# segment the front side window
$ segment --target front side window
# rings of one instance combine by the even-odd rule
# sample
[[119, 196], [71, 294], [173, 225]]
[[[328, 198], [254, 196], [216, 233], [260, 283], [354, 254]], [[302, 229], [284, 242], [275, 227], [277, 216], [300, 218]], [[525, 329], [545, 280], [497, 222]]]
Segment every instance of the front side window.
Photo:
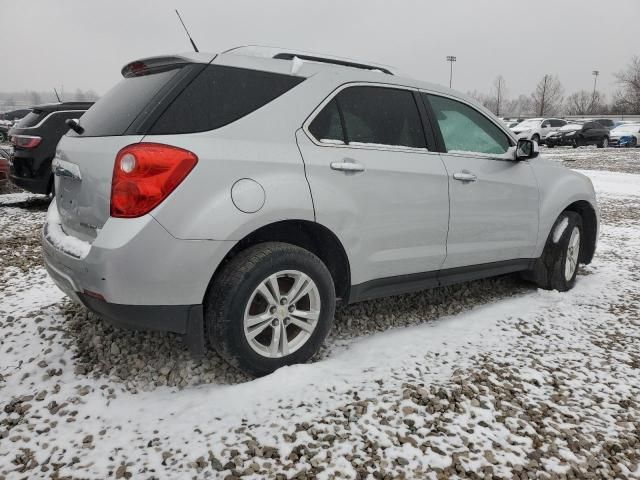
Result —
[[375, 145], [396, 146], [416, 148], [427, 148], [418, 109], [412, 92], [406, 90], [373, 86], [356, 86], [344, 89], [336, 97], [338, 107], [341, 109], [347, 143], [351, 145]]
[[431, 104], [448, 153], [476, 153], [494, 155], [501, 155], [507, 152], [511, 144], [508, 136], [486, 117], [474, 109], [458, 101], [435, 95], [423, 94], [425, 101]]

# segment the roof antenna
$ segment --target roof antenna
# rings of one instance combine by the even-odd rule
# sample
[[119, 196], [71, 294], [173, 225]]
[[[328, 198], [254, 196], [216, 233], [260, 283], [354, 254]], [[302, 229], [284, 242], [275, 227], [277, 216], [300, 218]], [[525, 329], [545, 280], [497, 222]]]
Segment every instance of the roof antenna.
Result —
[[187, 35], [196, 53], [200, 52], [199, 51], [195, 43], [190, 35], [188, 30], [181, 17], [180, 14], [177, 9], [175, 11]]
[[58, 93], [56, 89], [57, 88], [54, 88], [54, 92], [57, 98], [58, 102], [62, 103], [60, 102], [62, 102]]

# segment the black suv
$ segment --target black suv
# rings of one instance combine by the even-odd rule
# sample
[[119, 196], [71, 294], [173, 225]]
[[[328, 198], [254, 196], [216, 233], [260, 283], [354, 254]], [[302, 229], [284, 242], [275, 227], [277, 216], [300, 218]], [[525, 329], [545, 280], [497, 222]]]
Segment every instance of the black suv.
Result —
[[65, 122], [69, 119], [79, 118], [94, 104], [91, 102], [63, 102], [37, 106], [32, 108], [30, 113], [17, 123], [9, 132], [14, 150], [10, 162], [10, 180], [19, 187], [34, 193], [47, 194], [52, 193], [53, 185], [53, 178], [51, 166], [57, 144], [61, 138], [70, 128]]

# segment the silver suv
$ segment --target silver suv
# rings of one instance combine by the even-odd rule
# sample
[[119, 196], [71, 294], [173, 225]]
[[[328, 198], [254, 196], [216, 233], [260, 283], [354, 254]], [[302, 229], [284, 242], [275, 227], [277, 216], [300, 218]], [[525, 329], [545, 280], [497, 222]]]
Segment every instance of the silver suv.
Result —
[[395, 75], [389, 67], [274, 48], [242, 47], [216, 55], [196, 54], [150, 58], [133, 62], [122, 68], [124, 79], [94, 105], [59, 143], [54, 164], [56, 197], [49, 210], [42, 241], [47, 269], [60, 288], [75, 300], [119, 326], [180, 332], [193, 353], [203, 353], [206, 338], [228, 362], [254, 375], [263, 375], [284, 365], [307, 361], [316, 353], [331, 328], [336, 300], [348, 303], [519, 271], [543, 288], [565, 291], [574, 285], [578, 264], [591, 262], [596, 247], [598, 216], [593, 186], [585, 176], [539, 158], [536, 142], [517, 139], [498, 119], [474, 101], [450, 89]]

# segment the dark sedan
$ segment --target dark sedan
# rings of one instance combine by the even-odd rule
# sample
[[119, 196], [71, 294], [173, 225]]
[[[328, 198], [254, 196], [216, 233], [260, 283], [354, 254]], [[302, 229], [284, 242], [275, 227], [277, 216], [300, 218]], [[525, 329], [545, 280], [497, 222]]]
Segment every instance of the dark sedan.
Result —
[[587, 122], [582, 125], [573, 124], [568, 125], [553, 134], [546, 137], [546, 143], [549, 148], [557, 146], [571, 146], [575, 148], [588, 145], [595, 145], [599, 148], [604, 148], [609, 146], [609, 137], [610, 133], [609, 129], [596, 122]]

